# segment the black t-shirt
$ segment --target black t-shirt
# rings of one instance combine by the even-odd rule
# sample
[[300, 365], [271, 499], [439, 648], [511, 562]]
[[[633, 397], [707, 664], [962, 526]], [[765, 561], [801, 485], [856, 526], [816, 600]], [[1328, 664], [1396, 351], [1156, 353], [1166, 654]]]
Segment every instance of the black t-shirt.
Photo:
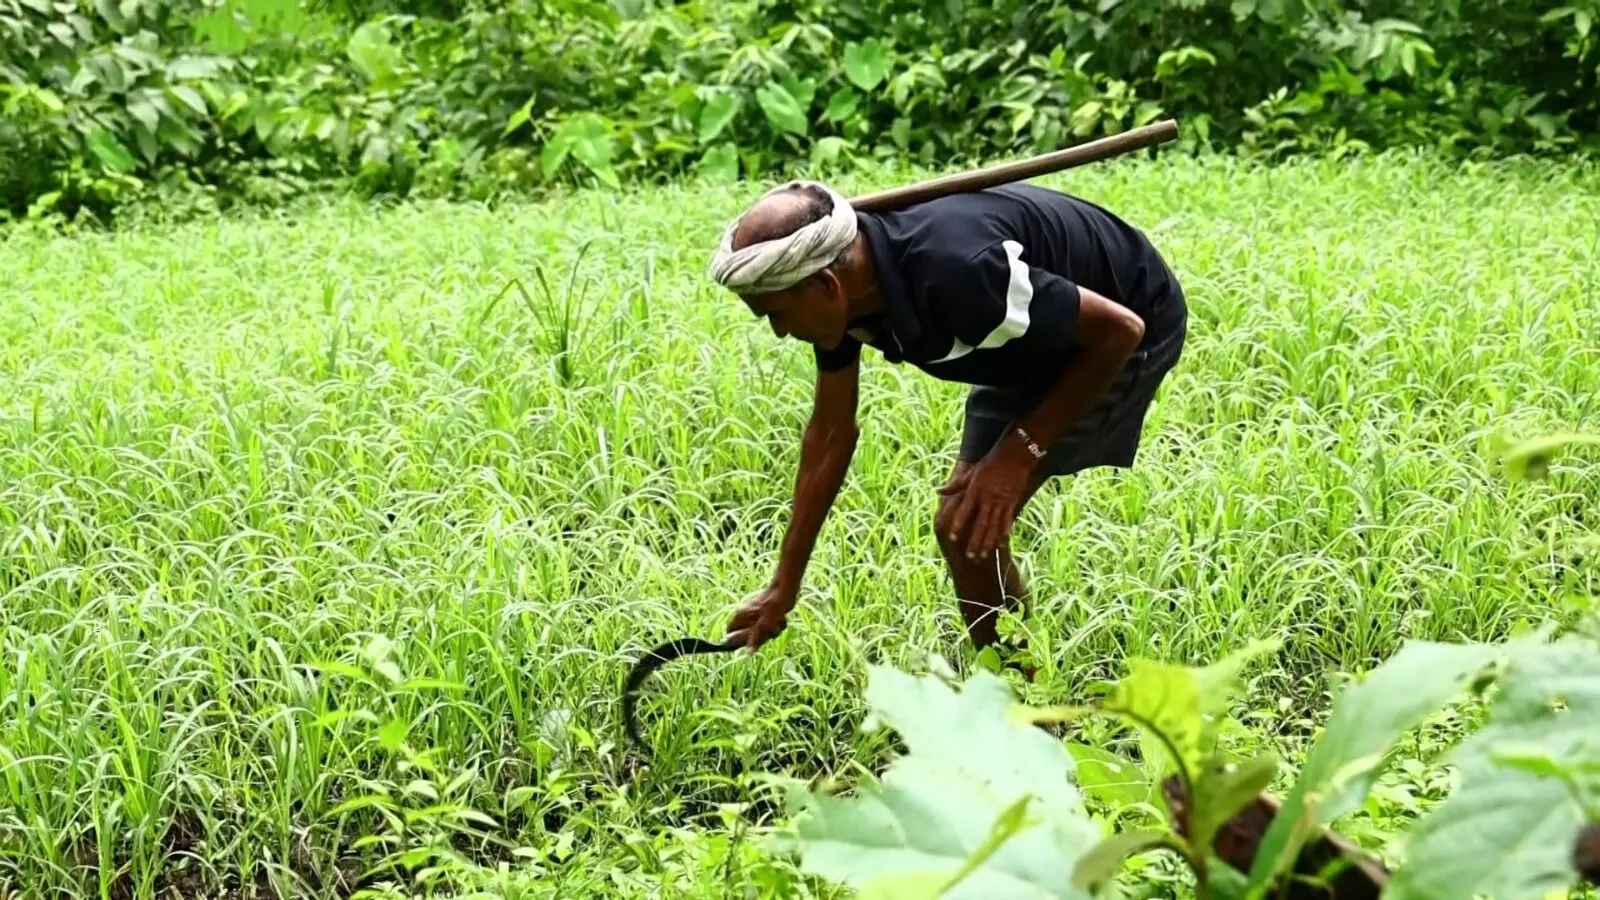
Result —
[[864, 329], [860, 338], [848, 335], [834, 351], [814, 348], [818, 369], [838, 370], [858, 358], [863, 343], [877, 348], [890, 363], [907, 362], [940, 379], [970, 384], [1006, 385], [1053, 377], [1082, 349], [1074, 344], [1081, 285], [1129, 307], [1146, 321], [1142, 349], [1157, 346], [1184, 323], [1186, 312], [1177, 279], [1143, 233], [1097, 205], [1065, 194], [1026, 184], [1013, 184], [977, 192], [948, 196], [889, 213], [857, 213], [877, 270], [885, 312], [877, 321], [852, 324]]

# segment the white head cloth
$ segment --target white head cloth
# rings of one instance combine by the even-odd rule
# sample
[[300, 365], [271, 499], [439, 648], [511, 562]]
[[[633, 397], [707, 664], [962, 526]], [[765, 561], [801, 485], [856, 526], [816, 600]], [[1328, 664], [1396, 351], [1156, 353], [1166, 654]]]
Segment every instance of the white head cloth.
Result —
[[856, 238], [858, 225], [855, 211], [844, 197], [818, 182], [793, 181], [768, 191], [763, 197], [801, 187], [818, 188], [827, 193], [833, 203], [831, 213], [785, 237], [749, 245], [736, 251], [732, 249], [732, 238], [739, 220], [729, 224], [710, 267], [710, 276], [725, 288], [742, 295], [767, 293], [787, 289], [828, 266]]

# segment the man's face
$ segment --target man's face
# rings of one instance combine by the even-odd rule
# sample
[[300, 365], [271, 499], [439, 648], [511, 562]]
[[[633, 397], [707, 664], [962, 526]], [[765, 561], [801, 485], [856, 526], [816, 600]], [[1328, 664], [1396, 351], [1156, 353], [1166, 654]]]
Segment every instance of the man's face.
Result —
[[831, 270], [825, 270], [793, 288], [784, 291], [742, 298], [757, 318], [766, 318], [778, 338], [791, 337], [831, 350], [842, 340], [847, 327], [847, 309], [841, 284]]

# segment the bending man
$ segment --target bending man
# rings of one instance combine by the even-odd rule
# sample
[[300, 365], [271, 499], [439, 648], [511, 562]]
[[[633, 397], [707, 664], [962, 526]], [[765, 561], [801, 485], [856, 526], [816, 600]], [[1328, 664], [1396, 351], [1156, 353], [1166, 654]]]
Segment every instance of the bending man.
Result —
[[1055, 191], [1022, 184], [945, 197], [886, 214], [857, 213], [837, 192], [815, 182], [791, 182], [766, 193], [726, 229], [710, 275], [769, 323], [775, 334], [812, 343], [817, 367], [814, 408], [804, 435], [792, 514], [773, 581], [735, 611], [728, 632], [746, 630], [752, 651], [783, 630], [821, 526], [842, 484], [859, 435], [856, 418], [861, 347], [870, 345], [892, 364], [908, 363], [939, 379], [970, 385], [960, 451], [937, 511], [937, 533], [971, 642], [979, 649], [996, 642], [995, 617], [1027, 599], [1008, 549], [1013, 523], [1044, 480], [1098, 466], [1132, 467], [1140, 442], [1146, 412], [1164, 378], [1179, 361], [1186, 331], [1187, 309], [1178, 280], [1143, 233], [1099, 206]]

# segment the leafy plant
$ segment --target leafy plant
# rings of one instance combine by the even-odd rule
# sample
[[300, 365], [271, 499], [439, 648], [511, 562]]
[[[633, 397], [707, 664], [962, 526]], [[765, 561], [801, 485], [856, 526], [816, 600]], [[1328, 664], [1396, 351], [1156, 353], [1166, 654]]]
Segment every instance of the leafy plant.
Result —
[[[916, 677], [890, 667], [870, 666], [866, 699], [875, 718], [900, 732], [907, 752], [850, 800], [795, 785], [790, 793], [794, 837], [777, 846], [799, 852], [803, 870], [857, 887], [867, 897], [920, 898], [1001, 896], [1070, 898], [1111, 895], [1124, 860], [1151, 851], [1170, 851], [1190, 868], [1198, 897], [1273, 898], [1291, 880], [1328, 886], [1341, 870], [1357, 865], [1387, 899], [1484, 896], [1496, 900], [1534, 900], [1574, 887], [1586, 877], [1579, 847], [1600, 816], [1600, 639], [1577, 633], [1552, 641], [1546, 631], [1495, 644], [1411, 641], [1366, 677], [1341, 691], [1300, 772], [1260, 833], [1246, 837], [1249, 860], [1219, 856], [1222, 829], [1264, 796], [1280, 765], [1270, 754], [1238, 758], [1218, 741], [1245, 667], [1279, 647], [1276, 641], [1255, 642], [1207, 667], [1191, 667], [1133, 658], [1125, 677], [1105, 686], [1103, 701], [1075, 707], [1032, 707], [1015, 703], [1002, 679], [983, 669], [961, 684], [935, 673]], [[1391, 876], [1369, 857], [1340, 847], [1339, 862], [1307, 873], [1301, 851], [1367, 799], [1402, 736], [1423, 720], [1463, 696], [1490, 698], [1482, 721], [1448, 756], [1461, 775], [1457, 787], [1406, 835], [1405, 862]], [[1177, 781], [1169, 816], [1180, 828], [1098, 833], [1073, 782], [1115, 806], [1130, 800], [1128, 780], [1105, 790], [1106, 778], [1078, 775], [1081, 765], [1118, 762], [1103, 751], [1070, 754], [1036, 726], [1078, 722], [1093, 715], [1126, 720], [1141, 733], [1144, 767], [1125, 760], [1119, 771]], [[1557, 434], [1502, 448], [1516, 477], [1526, 476], [1530, 459], [1545, 460], [1558, 449], [1596, 444], [1591, 434]]]
[[[1359, 804], [1373, 785], [1396, 739], [1430, 713], [1470, 690], [1499, 689], [1485, 726], [1458, 748], [1453, 758], [1465, 771], [1461, 787], [1413, 832], [1410, 859], [1398, 871], [1386, 897], [1486, 896], [1508, 900], [1544, 897], [1579, 880], [1570, 857], [1578, 833], [1595, 814], [1590, 789], [1574, 790], [1578, 773], [1600, 773], [1600, 746], [1588, 738], [1600, 706], [1600, 643], [1574, 636], [1551, 644], [1540, 637], [1495, 645], [1412, 642], [1364, 681], [1345, 690], [1247, 871], [1236, 870], [1211, 849], [1222, 827], [1268, 787], [1279, 763], [1268, 755], [1236, 760], [1216, 745], [1216, 732], [1244, 665], [1271, 645], [1254, 645], [1210, 667], [1192, 668], [1136, 660], [1102, 703], [1076, 708], [1033, 708], [1017, 705], [999, 677], [982, 670], [958, 686], [935, 675], [913, 676], [889, 667], [871, 666], [866, 697], [875, 717], [900, 732], [907, 750], [879, 781], [869, 782], [848, 799], [797, 787], [791, 793], [794, 835], [776, 846], [798, 851], [803, 870], [854, 886], [866, 897], [1108, 897], [1122, 863], [1130, 856], [1163, 849], [1179, 855], [1195, 873], [1197, 896], [1273, 897], [1309, 838]], [[1100, 834], [1070, 780], [1080, 763], [1037, 726], [1099, 714], [1127, 719], [1168, 751], [1170, 766], [1183, 784], [1185, 832], [1154, 830]]]

